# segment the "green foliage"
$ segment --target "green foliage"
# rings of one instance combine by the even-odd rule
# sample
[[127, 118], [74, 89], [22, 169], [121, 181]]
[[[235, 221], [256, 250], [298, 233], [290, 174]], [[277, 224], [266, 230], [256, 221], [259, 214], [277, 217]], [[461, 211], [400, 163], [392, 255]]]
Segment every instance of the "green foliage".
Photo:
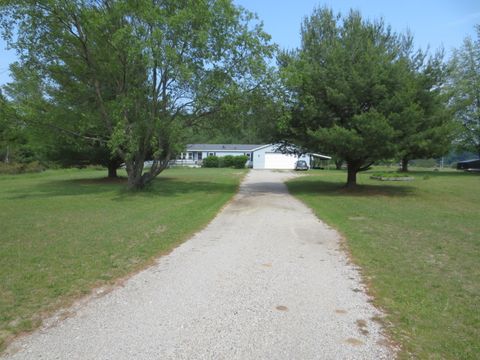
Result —
[[280, 62], [283, 79], [291, 94], [291, 118], [281, 124], [285, 137], [311, 151], [331, 154], [338, 160], [346, 160], [349, 169], [348, 184], [355, 183], [356, 173], [374, 162], [395, 156], [414, 156], [434, 155], [444, 151], [449, 140], [446, 114], [437, 88], [441, 86], [438, 58], [433, 59], [418, 72], [424, 60], [422, 53], [412, 54], [412, 39], [392, 32], [381, 20], [372, 22], [363, 19], [358, 12], [352, 11], [344, 18], [325, 8], [315, 9], [310, 17], [306, 18], [302, 26], [302, 46], [298, 52], [281, 54]]
[[202, 160], [202, 166], [208, 168], [218, 168], [219, 166], [219, 157], [215, 156], [208, 156]]
[[293, 95], [292, 116], [286, 127], [288, 136], [295, 142], [311, 150], [331, 154], [346, 161], [350, 170], [354, 173], [370, 163], [394, 154], [394, 128], [390, 122], [388, 102], [397, 90], [398, 84], [394, 81], [395, 67], [400, 38], [380, 21], [372, 22], [363, 20], [358, 12], [352, 11], [343, 19], [324, 7], [315, 11], [302, 25], [302, 46], [298, 53], [283, 55], [282, 70], [286, 83]]
[[15, 109], [12, 103], [6, 99], [0, 90], [0, 162], [8, 163], [13, 162], [26, 163], [33, 160], [33, 155], [27, 132], [25, 128], [22, 120]]
[[433, 159], [415, 159], [412, 161], [412, 165], [423, 168], [432, 168], [437, 166], [438, 164], [437, 160]]
[[213, 168], [232, 168], [241, 169], [245, 168], [245, 165], [249, 157], [245, 155], [237, 156], [232, 156], [228, 155], [223, 157], [211, 156], [206, 157], [202, 162], [202, 167]]
[[[25, 54], [18, 67], [26, 74], [23, 88], [30, 89], [33, 96], [19, 96], [20, 105], [33, 121], [46, 127], [62, 129], [58, 134], [68, 134], [93, 143], [100, 144], [125, 162], [131, 188], [143, 187], [168, 166], [168, 161], [184, 149], [186, 130], [205, 122], [214, 115], [223, 120], [242, 96], [252, 90], [259, 89], [270, 73], [265, 58], [271, 56], [275, 48], [253, 14], [236, 6], [229, 0], [132, 2], [128, 0], [88, 2], [69, 1], [56, 1], [9, 3], [0, 6], [1, 20], [4, 26], [4, 35], [12, 46]], [[13, 18], [19, 30], [15, 38], [10, 30]], [[144, 173], [144, 160], [153, 159], [153, 165]]]
[[234, 156], [228, 155], [227, 156], [221, 157], [218, 158], [219, 162], [218, 166], [221, 167], [233, 167], [234, 163]]
[[476, 39], [466, 38], [461, 48], [455, 51], [451, 63], [452, 68], [451, 79], [451, 89], [453, 96], [451, 103], [458, 125], [458, 138], [456, 139], [457, 147], [461, 150], [473, 152], [480, 158], [480, 92], [478, 91], [480, 82], [480, 24], [476, 26]]
[[233, 157], [233, 159], [232, 166], [237, 169], [241, 169], [245, 168], [246, 163], [248, 159], [248, 157], [244, 155], [240, 155], [242, 156], [237, 156]]
[[392, 114], [390, 116], [392, 125], [395, 129], [396, 155], [397, 159], [401, 159], [406, 171], [409, 160], [420, 158], [438, 157], [447, 153], [453, 139], [454, 129], [451, 112], [446, 107], [449, 95], [445, 88], [447, 68], [443, 63], [443, 55], [439, 53], [427, 59], [426, 55], [421, 51], [413, 52], [413, 39], [407, 37], [403, 44], [400, 60], [398, 64], [397, 81], [401, 86], [391, 101]]
[[328, 171], [313, 171], [288, 183], [289, 191], [310, 206], [321, 219], [337, 229], [345, 236], [346, 243], [354, 262], [361, 267], [377, 306], [385, 309], [387, 328], [395, 341], [402, 345], [399, 359], [475, 359], [480, 350], [480, 314], [478, 307], [480, 269], [478, 265], [480, 224], [477, 217], [480, 210], [480, 194], [478, 190], [478, 176], [452, 171], [412, 171], [414, 176], [429, 181], [397, 182], [379, 183], [369, 178], [370, 171], [360, 175], [358, 188], [347, 192], [342, 185], [343, 173]]
[[191, 135], [188, 141], [190, 143], [237, 143], [258, 144], [274, 142], [277, 138], [278, 134], [277, 125], [279, 119], [283, 116], [284, 106], [284, 102], [282, 90], [278, 83], [278, 74], [272, 72], [267, 76], [262, 84], [251, 91], [247, 91], [240, 94], [235, 102], [223, 107], [222, 111], [212, 114], [211, 121], [203, 125], [201, 129], [196, 129], [195, 133]]
[[36, 161], [28, 163], [8, 163], [0, 162], [0, 174], [11, 174], [9, 175], [17, 174], [30, 173], [41, 172], [46, 170], [46, 166]]

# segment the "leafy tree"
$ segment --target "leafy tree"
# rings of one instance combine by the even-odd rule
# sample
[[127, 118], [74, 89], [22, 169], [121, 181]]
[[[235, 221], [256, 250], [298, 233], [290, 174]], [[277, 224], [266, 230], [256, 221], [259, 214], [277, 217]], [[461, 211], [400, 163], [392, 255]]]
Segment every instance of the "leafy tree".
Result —
[[451, 79], [451, 83], [453, 96], [451, 103], [456, 119], [460, 126], [461, 130], [457, 140], [458, 148], [461, 150], [473, 152], [480, 157], [480, 25], [476, 25], [476, 39], [466, 38], [462, 47], [454, 52], [451, 64], [453, 69]]
[[14, 115], [13, 110], [1, 92], [0, 93], [0, 152], [3, 162], [8, 163], [10, 162], [11, 143], [14, 137], [12, 124]]
[[6, 163], [15, 162], [28, 162], [32, 156], [27, 134], [25, 130], [23, 122], [19, 115], [10, 101], [0, 92], [0, 160]]
[[380, 21], [372, 22], [363, 20], [358, 12], [352, 11], [343, 19], [327, 8], [315, 9], [311, 16], [305, 19], [301, 29], [302, 41], [299, 51], [292, 54], [283, 54], [280, 61], [284, 76], [292, 95], [292, 117], [284, 126], [291, 141], [311, 150], [326, 152], [346, 161], [348, 168], [347, 186], [355, 186], [357, 173], [368, 168], [373, 162], [393, 155], [395, 151], [395, 130], [390, 121], [390, 99], [400, 89], [396, 77], [400, 38]]
[[272, 142], [276, 140], [278, 119], [283, 116], [284, 108], [283, 94], [279, 83], [278, 74], [275, 72], [270, 72], [261, 84], [255, 88], [244, 92], [233, 102], [224, 107], [221, 111], [213, 114], [210, 121], [202, 124], [202, 126], [192, 130], [187, 139], [189, 143], [203, 143], [207, 142], [220, 143], [238, 143], [259, 144]]
[[[107, 167], [109, 177], [117, 177], [117, 170], [123, 161], [109, 150], [106, 142], [97, 140], [99, 136], [90, 134], [86, 130], [82, 130], [82, 123], [76, 119], [83, 117], [70, 112], [61, 111], [60, 107], [53, 106], [43, 97], [42, 83], [37, 72], [31, 71], [29, 64], [21, 65], [14, 63], [10, 68], [14, 81], [3, 87], [11, 100], [10, 104], [17, 115], [22, 119], [23, 133], [28, 139], [29, 148], [35, 160], [51, 161], [64, 166], [79, 166], [91, 164], [99, 164]], [[87, 114], [83, 114], [84, 119]]]
[[437, 157], [444, 155], [448, 150], [452, 140], [453, 128], [451, 120], [451, 115], [446, 106], [448, 94], [444, 91], [446, 70], [440, 53], [427, 59], [425, 54], [420, 51], [412, 52], [413, 39], [408, 35], [402, 42], [402, 57], [397, 65], [398, 69], [396, 79], [401, 86], [392, 98], [389, 107], [391, 111], [390, 120], [396, 131], [395, 140], [397, 148], [397, 156], [401, 159], [402, 171], [408, 171], [408, 162], [413, 159]]
[[[255, 17], [250, 13], [234, 6], [230, 0], [166, 0], [66, 1], [43, 0], [39, 1], [7, 1], [0, 8], [5, 36], [13, 47], [22, 52], [22, 66], [37, 74], [41, 81], [41, 98], [36, 104], [45, 116], [46, 121], [56, 120], [73, 124], [73, 132], [81, 138], [107, 145], [114, 157], [120, 158], [126, 163], [129, 188], [142, 188], [166, 168], [170, 159], [183, 149], [185, 130], [224, 110], [244, 92], [256, 88], [268, 71], [263, 57], [272, 55], [274, 47], [269, 44], [269, 37], [255, 21]], [[10, 31], [13, 21], [18, 25], [18, 37], [14, 38]], [[144, 171], [144, 162], [152, 158], [153, 163], [149, 171]]]

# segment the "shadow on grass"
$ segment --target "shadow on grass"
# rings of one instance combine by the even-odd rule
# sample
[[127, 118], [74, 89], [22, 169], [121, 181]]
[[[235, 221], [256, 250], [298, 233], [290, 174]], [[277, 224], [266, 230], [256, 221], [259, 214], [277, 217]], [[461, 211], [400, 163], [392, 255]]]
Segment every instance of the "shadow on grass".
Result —
[[315, 194], [329, 196], [355, 196], [359, 197], [374, 196], [406, 196], [413, 195], [415, 191], [415, 187], [406, 185], [406, 186], [373, 185], [358, 185], [354, 188], [346, 188], [344, 183], [334, 182], [317, 179], [310, 181], [294, 181], [288, 182], [288, 188], [291, 193], [295, 195], [302, 195]]
[[233, 193], [237, 189], [237, 185], [219, 182], [202, 181], [194, 180], [190, 181], [178, 178], [162, 177], [156, 179], [152, 184], [139, 191], [131, 191], [127, 190], [127, 178], [121, 178], [116, 179], [100, 178], [88, 179], [56, 180], [38, 184], [30, 189], [23, 189], [16, 192], [10, 192], [10, 199], [39, 198], [45, 198], [59, 196], [76, 196], [112, 193], [114, 200], [119, 201], [140, 197], [168, 197], [175, 196], [179, 194], [196, 193], [220, 193], [218, 192]]
[[480, 173], [474, 173], [463, 171], [444, 171], [422, 170], [414, 169], [404, 173], [393, 170], [385, 170], [379, 169], [378, 171], [374, 169], [365, 172], [361, 172], [360, 175], [367, 175], [371, 176], [372, 174], [379, 173], [398, 173], [407, 176], [412, 176], [420, 178], [425, 176], [432, 177], [447, 177], [451, 178], [458, 177], [469, 177], [477, 175], [477, 177]]

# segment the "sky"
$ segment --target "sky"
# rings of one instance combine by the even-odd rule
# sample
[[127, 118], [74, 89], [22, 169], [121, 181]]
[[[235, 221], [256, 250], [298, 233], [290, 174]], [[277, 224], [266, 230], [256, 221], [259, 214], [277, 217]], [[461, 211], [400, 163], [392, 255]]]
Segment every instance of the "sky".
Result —
[[[365, 18], [374, 19], [383, 18], [387, 24], [391, 25], [393, 30], [397, 32], [404, 32], [408, 29], [414, 36], [416, 46], [425, 50], [429, 45], [431, 53], [443, 45], [446, 52], [447, 58], [451, 53], [452, 49], [460, 47], [466, 36], [475, 37], [474, 24], [480, 24], [480, 0], [326, 0], [322, 1], [316, 0], [234, 0], [234, 3], [256, 13], [263, 22], [265, 31], [272, 35], [272, 41], [278, 44], [282, 49], [294, 49], [300, 45], [300, 26], [305, 16], [309, 15], [315, 7], [322, 6], [330, 7], [336, 12], [346, 14], [352, 8], [360, 11]], [[10, 81], [8, 66], [17, 59], [15, 52], [7, 49], [4, 41], [0, 39], [0, 86]]]

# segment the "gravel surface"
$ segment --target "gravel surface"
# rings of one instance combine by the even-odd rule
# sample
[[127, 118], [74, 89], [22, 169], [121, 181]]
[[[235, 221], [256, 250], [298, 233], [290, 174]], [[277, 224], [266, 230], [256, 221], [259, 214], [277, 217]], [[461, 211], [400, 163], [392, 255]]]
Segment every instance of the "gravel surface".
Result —
[[380, 327], [372, 318], [382, 315], [371, 304], [361, 284], [359, 273], [341, 250], [338, 234], [316, 218], [306, 206], [289, 195], [283, 181], [296, 175], [288, 172], [250, 171], [234, 200], [203, 230], [168, 255], [160, 258], [153, 266], [133, 276], [117, 289], [82, 302], [70, 309], [73, 315], [65, 319], [51, 318], [42, 329], [29, 336], [19, 339], [9, 347], [6, 358], [17, 359], [291, 359], [388, 359], [395, 357]]

